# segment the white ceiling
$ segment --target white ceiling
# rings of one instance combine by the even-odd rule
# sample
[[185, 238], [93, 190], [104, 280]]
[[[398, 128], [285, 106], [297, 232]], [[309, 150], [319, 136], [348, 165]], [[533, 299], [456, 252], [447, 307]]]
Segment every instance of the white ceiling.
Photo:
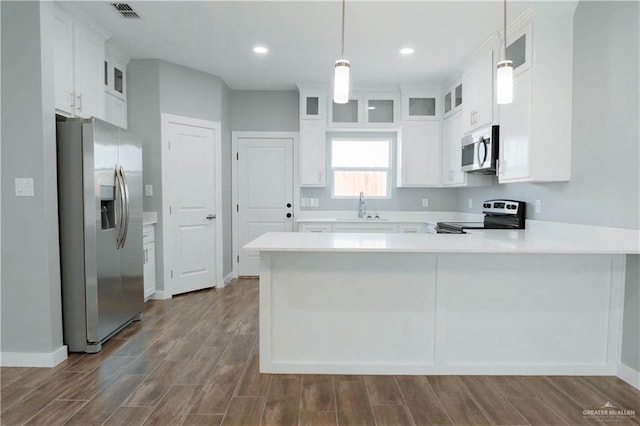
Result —
[[[128, 2], [143, 19], [137, 20], [120, 17], [108, 2], [96, 1], [74, 2], [80, 9], [113, 34], [112, 43], [132, 58], [158, 58], [219, 76], [233, 89], [275, 90], [294, 89], [296, 83], [315, 83], [328, 84], [332, 81], [333, 64], [340, 54], [341, 1], [236, 1], [144, 1]], [[488, 37], [498, 32], [502, 25], [502, 1], [363, 1], [347, 0], [346, 8], [345, 58], [351, 61], [352, 85], [360, 87], [423, 84], [441, 84], [457, 72], [462, 60]], [[512, 20], [529, 6], [531, 2], [509, 0], [508, 20]], [[259, 57], [251, 50], [255, 44], [264, 44], [271, 50], [267, 56]], [[400, 47], [411, 46], [416, 50], [412, 56], [404, 57], [399, 54]]]

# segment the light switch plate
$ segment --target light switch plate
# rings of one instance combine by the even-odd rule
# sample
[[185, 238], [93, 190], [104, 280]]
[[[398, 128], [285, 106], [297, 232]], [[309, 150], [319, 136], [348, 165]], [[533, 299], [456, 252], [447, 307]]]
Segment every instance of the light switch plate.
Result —
[[424, 198], [423, 200], [422, 198], [422, 206], [423, 208], [427, 208], [429, 205], [429, 200], [428, 198]]
[[472, 210], [473, 202], [472, 198], [469, 198], [468, 201], [468, 207], [470, 210], [471, 208]]
[[541, 213], [541, 200], [537, 199], [536, 201], [535, 199], [535, 212], [537, 213]]
[[153, 185], [149, 184], [145, 185], [145, 196], [149, 196], [149, 197], [153, 196]]
[[15, 178], [15, 192], [16, 196], [25, 196], [34, 197], [34, 185], [33, 178]]
[[300, 206], [303, 207], [309, 207], [310, 202], [309, 198], [305, 197], [302, 197], [300, 200]]
[[310, 198], [310, 207], [318, 207], [319, 205], [319, 199], [317, 198]]

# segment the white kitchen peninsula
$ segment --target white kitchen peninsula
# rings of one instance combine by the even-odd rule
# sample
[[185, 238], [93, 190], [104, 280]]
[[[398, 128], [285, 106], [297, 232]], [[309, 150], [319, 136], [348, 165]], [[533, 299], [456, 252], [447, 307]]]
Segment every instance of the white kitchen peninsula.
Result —
[[260, 372], [273, 373], [395, 374], [614, 374], [619, 361], [626, 253], [640, 253], [640, 234], [636, 231], [529, 221], [527, 231], [480, 231], [463, 235], [429, 234], [355, 234], [267, 233], [246, 245], [245, 249], [260, 251]]

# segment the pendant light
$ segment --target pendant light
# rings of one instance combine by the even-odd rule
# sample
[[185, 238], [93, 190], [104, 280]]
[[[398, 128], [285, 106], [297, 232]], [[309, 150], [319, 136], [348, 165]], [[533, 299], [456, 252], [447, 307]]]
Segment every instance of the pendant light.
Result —
[[349, 99], [350, 62], [344, 58], [344, 52], [345, 4], [346, 0], [343, 0], [342, 5], [342, 25], [341, 58], [335, 62], [334, 81], [334, 86], [333, 101], [338, 104], [344, 104], [348, 103]]
[[507, 0], [504, 0], [504, 49], [503, 54], [504, 60], [497, 63], [497, 104], [508, 104], [513, 102], [513, 62], [507, 59]]

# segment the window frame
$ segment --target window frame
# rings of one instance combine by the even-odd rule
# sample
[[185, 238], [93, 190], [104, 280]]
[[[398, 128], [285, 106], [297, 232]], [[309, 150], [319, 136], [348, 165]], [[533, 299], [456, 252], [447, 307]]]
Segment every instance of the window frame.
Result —
[[[346, 196], [341, 196], [335, 195], [335, 171], [344, 171], [351, 172], [366, 171], [377, 172], [382, 171], [387, 172], [387, 194], [383, 196], [364, 195], [368, 199], [374, 199], [378, 200], [389, 199], [393, 198], [393, 182], [392, 177], [394, 173], [394, 140], [391, 136], [353, 137], [342, 135], [329, 137], [329, 151], [327, 158], [328, 175], [331, 176], [331, 199], [358, 199], [360, 195]], [[355, 142], [384, 141], [388, 143], [388, 155], [389, 163], [387, 167], [333, 167], [333, 141], [351, 141]]]

